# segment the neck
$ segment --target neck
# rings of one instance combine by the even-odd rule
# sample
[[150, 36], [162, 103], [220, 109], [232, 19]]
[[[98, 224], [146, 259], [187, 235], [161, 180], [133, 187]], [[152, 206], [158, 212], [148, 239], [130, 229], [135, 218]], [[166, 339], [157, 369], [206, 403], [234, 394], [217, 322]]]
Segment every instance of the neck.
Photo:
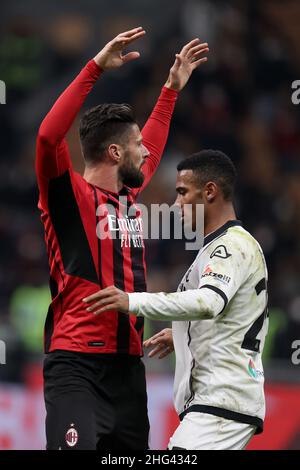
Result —
[[223, 226], [227, 222], [231, 220], [235, 220], [236, 216], [235, 211], [231, 202], [227, 203], [221, 205], [223, 206], [211, 210], [210, 214], [206, 214], [205, 221], [204, 236], [208, 235], [208, 234], [213, 232]]
[[88, 183], [98, 186], [106, 190], [117, 193], [123, 188], [123, 184], [119, 177], [118, 172], [118, 166], [116, 165], [113, 166], [106, 163], [102, 163], [94, 167], [86, 167], [84, 172], [83, 177]]

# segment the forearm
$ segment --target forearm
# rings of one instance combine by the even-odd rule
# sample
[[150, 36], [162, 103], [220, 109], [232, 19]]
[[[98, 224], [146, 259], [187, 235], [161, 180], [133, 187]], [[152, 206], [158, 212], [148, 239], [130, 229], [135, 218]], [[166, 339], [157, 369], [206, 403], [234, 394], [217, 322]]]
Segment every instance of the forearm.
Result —
[[160, 95], [152, 112], [145, 125], [142, 130], [143, 140], [144, 143], [147, 147], [153, 157], [160, 157], [163, 152], [167, 139], [171, 120], [178, 94], [175, 90], [171, 90], [164, 86], [161, 91]]
[[188, 291], [166, 294], [168, 293], [132, 293], [128, 294], [129, 298], [129, 312], [138, 315], [142, 315], [148, 319], [165, 321], [168, 320], [174, 321], [178, 320], [185, 321], [189, 321], [204, 319], [211, 319], [218, 315], [224, 308], [224, 301], [218, 294], [211, 290], [202, 288]]
[[150, 153], [143, 168], [145, 176], [145, 181], [144, 186], [145, 186], [155, 171], [159, 163], [165, 147], [169, 133], [170, 125], [178, 94], [176, 91], [163, 87], [161, 93], [153, 110], [142, 131], [143, 141], [144, 145], [146, 146]]
[[39, 138], [41, 139], [49, 145], [54, 146], [61, 142], [67, 133], [80, 110], [83, 103], [99, 77], [101, 73], [101, 69], [96, 64], [93, 59], [87, 63], [87, 64], [78, 75], [57, 100], [41, 124], [39, 131]]

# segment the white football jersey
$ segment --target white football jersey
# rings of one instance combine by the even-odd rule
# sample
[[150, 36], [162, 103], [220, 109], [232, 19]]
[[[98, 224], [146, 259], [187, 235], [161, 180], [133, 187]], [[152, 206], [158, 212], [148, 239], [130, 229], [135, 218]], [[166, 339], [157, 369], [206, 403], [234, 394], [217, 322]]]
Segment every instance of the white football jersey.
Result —
[[[265, 415], [264, 376], [261, 356], [268, 325], [267, 310], [267, 270], [262, 250], [255, 239], [239, 225], [231, 223], [205, 238], [204, 246], [183, 278], [178, 290], [201, 289], [206, 288], [220, 295], [224, 300], [224, 308], [216, 317], [203, 321], [173, 322], [173, 336], [176, 354], [175, 393], [175, 407], [180, 415], [192, 406], [198, 404], [210, 407], [217, 407], [221, 416], [228, 417], [227, 411], [245, 415], [244, 423], [257, 424], [260, 429]], [[242, 420], [244, 416], [237, 416], [238, 420]]]
[[181, 281], [177, 293], [141, 294], [130, 294], [130, 311], [152, 319], [173, 320], [172, 330], [176, 357], [176, 368], [174, 386], [174, 395], [175, 407], [180, 417], [191, 411], [198, 411], [257, 426], [257, 433], [262, 430], [265, 413], [264, 384], [264, 376], [262, 362], [262, 352], [268, 325], [267, 302], [267, 268], [261, 248], [257, 241], [236, 220], [227, 222], [224, 226], [205, 237], [203, 247]]

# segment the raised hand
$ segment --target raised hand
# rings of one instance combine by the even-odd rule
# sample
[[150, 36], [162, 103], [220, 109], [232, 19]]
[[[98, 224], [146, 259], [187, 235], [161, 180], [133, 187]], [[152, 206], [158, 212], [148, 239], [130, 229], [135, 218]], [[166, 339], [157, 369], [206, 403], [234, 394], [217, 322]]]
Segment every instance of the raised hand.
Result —
[[200, 40], [198, 38], [193, 40], [184, 46], [179, 54], [176, 54], [176, 58], [174, 63], [170, 70], [169, 76], [165, 86], [176, 91], [181, 91], [184, 87], [188, 81], [193, 71], [200, 65], [208, 60], [205, 54], [209, 52], [208, 43], [200, 43]]
[[123, 54], [123, 50], [130, 44], [141, 37], [145, 35], [145, 31], [142, 27], [138, 27], [126, 32], [121, 33], [109, 42], [93, 59], [102, 70], [106, 70], [118, 68], [124, 64], [132, 60], [139, 58], [140, 56], [139, 52], [130, 52], [124, 55]]
[[174, 347], [172, 333], [172, 329], [166, 328], [153, 336], [144, 342], [143, 344], [146, 349], [152, 346], [156, 346], [149, 352], [148, 357], [153, 357], [159, 354], [158, 359], [162, 359], [174, 351]]

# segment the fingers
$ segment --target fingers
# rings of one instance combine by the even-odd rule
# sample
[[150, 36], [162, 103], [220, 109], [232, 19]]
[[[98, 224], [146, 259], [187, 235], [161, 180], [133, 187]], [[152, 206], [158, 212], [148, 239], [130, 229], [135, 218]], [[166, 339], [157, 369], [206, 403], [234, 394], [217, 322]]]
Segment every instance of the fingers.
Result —
[[168, 346], [167, 347], [163, 345], [157, 345], [153, 350], [149, 352], [148, 357], [151, 358], [159, 354], [158, 359], [161, 359], [165, 357], [171, 353], [172, 351], [173, 353], [173, 348], [172, 348]]
[[192, 66], [192, 70], [194, 70], [201, 64], [207, 62], [208, 58], [202, 55], [209, 53], [208, 43], [195, 44], [196, 39], [187, 45], [183, 48], [180, 54], [176, 54], [176, 59], [172, 69], [173, 72], [176, 72], [182, 64], [191, 64], [188, 66]]
[[86, 310], [89, 312], [93, 312], [100, 307], [100, 308], [116, 302], [117, 301], [117, 297], [113, 295], [110, 295], [110, 296], [96, 302], [92, 305], [89, 306]]
[[180, 55], [186, 55], [189, 50], [193, 47], [199, 44], [201, 39], [197, 38], [195, 39], [194, 39], [184, 46], [180, 52]]
[[146, 32], [144, 31], [142, 31], [129, 38], [125, 39], [123, 39], [124, 46], [125, 45], [127, 45], [138, 39], [146, 34]]
[[83, 302], [88, 303], [89, 303], [95, 300], [102, 299], [103, 299], [110, 296], [113, 291], [114, 293], [115, 288], [114, 286], [110, 286], [108, 287], [103, 289], [87, 297], [82, 299]]
[[162, 344], [162, 337], [155, 339], [151, 338], [145, 341], [144, 342], [143, 344], [145, 348], [151, 347], [152, 346], [156, 344]]
[[[191, 63], [193, 63], [202, 58], [203, 58], [203, 55], [207, 54], [209, 51], [208, 47], [207, 49], [205, 49], [201, 51], [196, 53], [188, 59]], [[206, 59], [208, 58], [206, 57], [205, 57]]]
[[207, 61], [208, 59], [207, 57], [203, 57], [203, 55], [209, 52], [209, 48], [206, 48], [202, 50], [197, 52], [190, 57], [189, 60], [190, 60], [193, 67], [193, 70], [201, 64]]
[[200, 43], [200, 39], [199, 38], [195, 38], [197, 39], [194, 39], [190, 42], [184, 46], [183, 47], [180, 52], [181, 57], [182, 56], [186, 56], [193, 47], [201, 46], [205, 44], [207, 48], [208, 44], [206, 43]]
[[149, 339], [144, 341], [143, 344], [144, 347], [146, 348], [150, 347], [153, 343], [151, 342], [155, 341], [155, 336], [154, 336], [150, 338]]
[[162, 345], [157, 345], [156, 347], [149, 352], [148, 357], [150, 358], [155, 356], [161, 351], [162, 351], [163, 348], [164, 350], [164, 346]]
[[99, 295], [101, 295], [101, 292], [104, 292], [102, 291], [99, 291], [87, 297], [82, 299], [82, 301], [88, 303], [98, 298]]
[[206, 57], [193, 61], [191, 65], [192, 65], [193, 70], [194, 70], [200, 65], [203, 63], [207, 62], [208, 58]]
[[172, 348], [168, 347], [159, 355], [158, 359], [162, 359], [173, 352], [174, 350]]
[[162, 344], [167, 344], [169, 342], [170, 338], [166, 337], [166, 335], [163, 335], [159, 337], [151, 340], [151, 345]]
[[141, 37], [145, 35], [146, 34], [145, 30], [141, 27], [139, 27], [127, 32], [119, 34], [116, 38], [116, 42], [120, 43], [120, 41], [123, 45], [127, 45]]
[[118, 303], [110, 303], [108, 304], [94, 312], [92, 313], [95, 315], [102, 314], [100, 313], [106, 312], [112, 310], [119, 310], [119, 306]]
[[102, 311], [111, 310], [111, 306], [116, 304], [118, 298], [117, 291], [118, 291], [114, 286], [110, 286], [91, 295], [81, 300], [88, 304], [92, 302], [94, 303], [88, 306], [86, 310], [95, 314], [102, 313]]
[[209, 43], [203, 43], [189, 49], [186, 55], [188, 59], [189, 58], [190, 58], [194, 55], [198, 53], [205, 53], [209, 51], [208, 44]]
[[183, 47], [179, 55], [176, 53], [176, 60], [174, 66], [178, 68], [180, 64], [179, 59], [182, 63], [182, 58], [186, 58], [192, 61], [193, 70], [203, 63], [207, 61], [207, 57], [200, 57], [209, 52], [208, 43], [200, 43], [199, 38], [193, 40]]
[[146, 348], [154, 344], [153, 341], [155, 341], [164, 337], [166, 333], [167, 329], [165, 329], [157, 333], [143, 342], [144, 347], [146, 347]]
[[126, 63], [133, 60], [138, 59], [140, 57], [140, 53], [136, 51], [135, 52], [131, 52], [126, 54], [127, 55], [122, 56], [123, 63]]
[[120, 33], [117, 37], [121, 37], [120, 36], [124, 37], [129, 38], [137, 34], [137, 33], [144, 32], [145, 34], [145, 30], [141, 26], [132, 29], [125, 32]]

